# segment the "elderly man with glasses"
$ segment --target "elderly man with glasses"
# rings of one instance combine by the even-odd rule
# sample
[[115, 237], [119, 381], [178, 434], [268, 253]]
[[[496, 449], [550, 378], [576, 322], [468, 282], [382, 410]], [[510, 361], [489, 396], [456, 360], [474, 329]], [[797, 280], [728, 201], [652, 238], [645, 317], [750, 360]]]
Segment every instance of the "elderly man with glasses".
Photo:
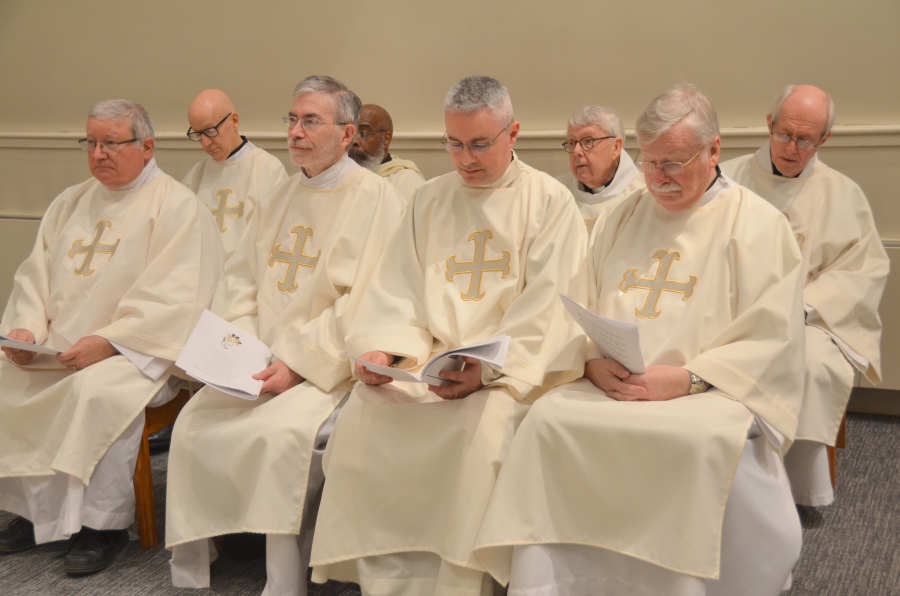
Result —
[[630, 195], [611, 207], [596, 227], [590, 252], [590, 308], [599, 315], [638, 327], [643, 364], [629, 370], [589, 341], [585, 378], [552, 391], [536, 402], [513, 439], [476, 543], [476, 555], [501, 582], [510, 579], [509, 595], [606, 594], [693, 596], [728, 594], [777, 595], [786, 584], [801, 547], [801, 527], [779, 453], [794, 436], [800, 404], [803, 354], [800, 254], [786, 219], [765, 201], [718, 172], [720, 142], [716, 113], [705, 96], [691, 86], [682, 86], [656, 97], [637, 120], [636, 127], [646, 191]]
[[402, 200], [390, 183], [352, 161], [346, 154], [356, 133], [361, 103], [355, 93], [331, 77], [312, 76], [296, 85], [290, 112], [285, 118], [291, 160], [302, 170], [274, 188], [260, 204], [233, 257], [227, 263], [210, 310], [268, 345], [274, 356], [270, 366], [253, 377], [264, 382], [258, 400], [248, 402], [207, 386], [194, 396], [176, 421], [169, 460], [166, 529], [167, 548], [173, 549], [172, 582], [178, 587], [209, 587], [209, 566], [216, 552], [208, 538], [242, 532], [265, 536], [267, 583], [264, 595], [305, 595], [308, 562], [316, 510], [324, 479], [321, 464], [322, 453], [352, 380], [344, 339], [384, 243], [401, 219]]
[[826, 446], [834, 447], [857, 370], [875, 385], [881, 381], [880, 343], [881, 325], [878, 309], [890, 265], [864, 192], [850, 178], [826, 166], [817, 156], [818, 149], [829, 139], [834, 119], [834, 105], [827, 93], [811, 85], [788, 85], [776, 97], [767, 121], [771, 139], [758, 152], [723, 163], [722, 170], [761, 196], [787, 217], [803, 256], [806, 351], [805, 382], [797, 439], [784, 459], [796, 503], [809, 506], [829, 505], [834, 497]]
[[109, 566], [118, 550], [126, 545], [135, 510], [132, 478], [144, 425], [144, 408], [171, 400], [180, 381], [168, 373], [203, 309], [209, 306], [222, 266], [222, 244], [213, 222], [194, 194], [155, 166], [153, 125], [144, 107], [124, 99], [99, 102], [88, 114], [86, 138], [81, 140], [93, 179], [71, 187], [54, 200], [43, 217], [33, 251], [16, 273], [12, 294], [2, 318], [0, 332], [11, 339], [48, 349], [41, 353], [6, 343], [0, 369], [0, 507], [19, 516], [0, 535], [0, 552], [13, 552], [51, 541], [75, 538], [62, 566], [68, 574], [89, 574]]
[[566, 141], [561, 145], [568, 152], [571, 171], [556, 178], [569, 188], [575, 198], [590, 233], [604, 210], [617, 199], [645, 188], [632, 159], [623, 149], [624, 130], [620, 118], [611, 108], [591, 105], [572, 115], [569, 120]]
[[367, 104], [362, 107], [359, 130], [348, 155], [358, 163], [384, 177], [397, 188], [403, 198], [407, 201], [411, 200], [415, 192], [426, 181], [414, 162], [400, 158], [390, 153], [389, 149], [393, 134], [393, 125], [391, 117], [385, 109], [375, 104]]
[[271, 189], [288, 177], [280, 160], [250, 142], [238, 132], [239, 118], [229, 97], [220, 90], [209, 89], [199, 93], [189, 106], [188, 119], [190, 126], [186, 135], [192, 140], [199, 141], [208, 157], [196, 164], [183, 179], [183, 183], [193, 190], [210, 211], [222, 236], [226, 260], [233, 254], [239, 240], [252, 218], [257, 204]]
[[339, 418], [328, 456], [327, 477], [313, 549], [313, 581], [322, 582], [330, 578], [358, 582], [364, 594], [479, 594], [493, 585], [472, 550], [483, 512], [513, 433], [533, 401], [554, 385], [579, 377], [583, 369], [582, 336], [564, 311], [559, 292], [584, 302], [586, 237], [583, 221], [568, 191], [551, 177], [522, 163], [512, 151], [519, 132], [507, 89], [495, 79], [473, 75], [456, 83], [445, 98], [445, 144], [456, 170], [425, 183], [416, 194], [380, 262], [348, 332], [347, 352], [368, 362], [416, 370], [440, 352], [505, 334], [511, 339], [502, 370], [465, 357], [458, 370], [439, 373], [448, 383], [440, 385], [394, 382], [357, 364], [355, 371], [360, 378]]

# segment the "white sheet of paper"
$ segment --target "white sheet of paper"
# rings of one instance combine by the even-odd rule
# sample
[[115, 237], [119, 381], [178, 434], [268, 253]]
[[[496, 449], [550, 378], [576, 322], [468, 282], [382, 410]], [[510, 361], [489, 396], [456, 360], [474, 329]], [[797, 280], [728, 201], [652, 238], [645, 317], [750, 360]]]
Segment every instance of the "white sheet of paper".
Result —
[[419, 374], [414, 374], [401, 369], [374, 364], [348, 355], [353, 362], [359, 363], [372, 372], [390, 377], [395, 380], [407, 382], [423, 382], [433, 385], [442, 386], [450, 382], [438, 376], [438, 373], [447, 370], [460, 370], [464, 364], [462, 356], [476, 358], [497, 368], [502, 368], [509, 347], [510, 339], [509, 335], [501, 335], [437, 355], [428, 362]]
[[264, 381], [252, 379], [252, 375], [257, 374], [269, 366], [272, 354], [264, 343], [242, 330], [205, 309], [175, 364], [192, 377], [221, 391], [244, 399], [253, 400], [259, 397]]
[[164, 374], [173, 363], [169, 360], [151, 356], [128, 348], [114, 342], [108, 342], [122, 355], [138, 368], [142, 373], [155, 382]]
[[638, 329], [636, 325], [618, 321], [597, 315], [585, 309], [562, 294], [559, 295], [569, 313], [582, 328], [587, 336], [593, 341], [604, 355], [617, 361], [632, 373], [643, 374], [646, 370], [640, 346]]
[[51, 348], [27, 342], [24, 342], [12, 339], [6, 336], [0, 335], [0, 346], [29, 351], [42, 354], [56, 355], [62, 351]]

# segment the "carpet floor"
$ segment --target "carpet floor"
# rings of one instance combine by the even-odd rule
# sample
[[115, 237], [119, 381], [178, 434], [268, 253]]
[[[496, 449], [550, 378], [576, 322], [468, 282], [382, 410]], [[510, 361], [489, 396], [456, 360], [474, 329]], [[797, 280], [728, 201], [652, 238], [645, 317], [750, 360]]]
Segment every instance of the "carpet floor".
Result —
[[[838, 452], [838, 489], [835, 504], [821, 508], [800, 508], [804, 534], [804, 548], [794, 574], [793, 588], [782, 596], [900, 596], [900, 418], [850, 413], [848, 418], [847, 449]], [[136, 525], [130, 529], [131, 541], [110, 567], [95, 575], [78, 578], [69, 577], [62, 570], [67, 543], [50, 543], [22, 553], [0, 556], [0, 595], [7, 596], [103, 596], [176, 595], [203, 594], [194, 590], [173, 588], [170, 581], [169, 553], [162, 547], [144, 550], [139, 547]], [[240, 563], [222, 552], [211, 568], [211, 595], [261, 595], [265, 582], [264, 559]], [[158, 526], [161, 543], [164, 529], [167, 453], [151, 456]], [[331, 582], [323, 585], [309, 583], [309, 596], [354, 596], [360, 593], [356, 585]], [[11, 515], [0, 511], [0, 528], [5, 527]]]

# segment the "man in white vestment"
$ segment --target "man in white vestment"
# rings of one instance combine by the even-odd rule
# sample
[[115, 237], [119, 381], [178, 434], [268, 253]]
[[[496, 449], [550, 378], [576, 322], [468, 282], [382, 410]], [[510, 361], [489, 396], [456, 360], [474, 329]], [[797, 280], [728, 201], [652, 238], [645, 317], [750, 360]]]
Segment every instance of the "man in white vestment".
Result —
[[785, 218], [760, 197], [721, 174], [717, 166], [720, 148], [717, 115], [706, 97], [691, 86], [680, 86], [654, 99], [637, 121], [636, 130], [646, 187], [610, 207], [594, 231], [589, 261], [591, 311], [638, 328], [645, 372], [631, 372], [612, 357], [618, 344], [588, 345], [584, 378], [554, 390], [536, 401], [517, 432], [497, 482], [476, 545], [476, 557], [515, 595], [602, 594], [698, 596], [709, 595], [776, 595], [785, 587], [800, 553], [801, 528], [779, 452], [794, 437], [801, 400], [803, 349], [800, 254]]
[[562, 147], [568, 152], [571, 171], [557, 177], [572, 193], [583, 215], [589, 234], [604, 210], [616, 200], [644, 187], [644, 183], [630, 155], [623, 150], [624, 130], [621, 120], [612, 109], [599, 106], [585, 107], [571, 116], [568, 123], [567, 137]]
[[313, 548], [313, 581], [323, 582], [330, 578], [358, 582], [364, 595], [490, 594], [494, 583], [471, 552], [483, 513], [510, 441], [531, 402], [552, 386], [578, 378], [583, 368], [583, 340], [558, 298], [559, 292], [584, 301], [586, 236], [583, 221], [568, 191], [551, 177], [522, 163], [512, 151], [519, 131], [507, 89], [495, 79], [475, 75], [457, 82], [445, 98], [445, 145], [457, 171], [434, 179], [420, 187], [377, 267], [347, 337], [347, 353], [371, 362], [417, 370], [436, 354], [504, 334], [511, 340], [501, 371], [467, 357], [461, 370], [440, 373], [449, 382], [440, 386], [397, 382], [356, 365], [359, 378], [341, 415], [326, 454], [326, 481]]
[[827, 93], [811, 85], [789, 85], [778, 94], [767, 120], [771, 139], [758, 152], [723, 163], [723, 171], [764, 198], [785, 215], [794, 231], [803, 260], [806, 354], [804, 395], [796, 439], [784, 459], [795, 500], [800, 505], [815, 506], [829, 505], [834, 498], [826, 446], [834, 446], [854, 382], [856, 369], [875, 385], [881, 381], [880, 345], [881, 325], [878, 309], [890, 265], [865, 195], [856, 183], [818, 160], [817, 151], [829, 138], [834, 120], [834, 105]]
[[362, 166], [384, 177], [397, 188], [404, 200], [408, 202], [419, 187], [425, 183], [425, 179], [415, 163], [409, 160], [401, 159], [389, 152], [389, 148], [393, 133], [393, 124], [389, 113], [383, 107], [373, 104], [364, 104], [362, 110], [359, 129], [349, 153], [350, 157]]
[[62, 351], [56, 356], [5, 347], [0, 369], [0, 508], [19, 515], [0, 536], [0, 552], [15, 552], [42, 543], [76, 537], [62, 567], [69, 574], [88, 574], [105, 568], [128, 541], [127, 529], [134, 520], [135, 506], [132, 478], [144, 425], [144, 407], [170, 401], [180, 382], [168, 372], [203, 309], [209, 306], [222, 266], [222, 245], [213, 222], [193, 193], [155, 166], [153, 125], [144, 107], [126, 100], [108, 100], [95, 105], [88, 116], [86, 137], [78, 142], [87, 153], [92, 179], [69, 188], [54, 200], [43, 217], [32, 253], [16, 272], [13, 290], [2, 319], [0, 333], [14, 339]]
[[208, 156], [193, 167], [183, 179], [183, 183], [194, 191], [200, 200], [207, 205], [222, 236], [226, 260], [231, 257], [244, 231], [252, 219], [257, 203], [275, 186], [288, 177], [280, 160], [252, 143], [238, 132], [239, 117], [229, 97], [220, 90], [209, 89], [200, 93], [190, 104], [188, 118], [190, 125], [187, 136], [199, 142]]
[[242, 532], [265, 535], [267, 579], [265, 596], [305, 595], [308, 563], [318, 501], [322, 488], [321, 456], [340, 406], [351, 388], [351, 370], [343, 340], [385, 241], [401, 219], [402, 201], [390, 183], [355, 163], [345, 154], [355, 135], [361, 102], [353, 92], [331, 77], [308, 77], [295, 88], [291, 111], [283, 118], [288, 128], [290, 158], [302, 171], [277, 186], [258, 203], [256, 213], [234, 256], [228, 261], [210, 310], [268, 344], [274, 356], [272, 365], [253, 377], [266, 380], [256, 401], [237, 398], [207, 386], [191, 400], [176, 421], [169, 458], [166, 527], [167, 548], [173, 550], [172, 581], [178, 587], [209, 587], [210, 565], [217, 555], [209, 537]]

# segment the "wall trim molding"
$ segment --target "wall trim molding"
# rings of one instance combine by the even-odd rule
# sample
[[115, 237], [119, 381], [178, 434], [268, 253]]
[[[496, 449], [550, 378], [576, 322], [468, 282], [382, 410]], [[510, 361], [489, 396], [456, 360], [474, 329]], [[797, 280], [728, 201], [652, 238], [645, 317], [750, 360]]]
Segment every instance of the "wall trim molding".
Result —
[[[826, 147], [900, 147], [900, 124], [879, 125], [836, 125]], [[0, 149], [64, 149], [79, 150], [74, 141], [82, 138], [83, 132], [0, 131]], [[440, 143], [444, 131], [396, 131], [390, 148], [397, 150], [442, 151]], [[762, 145], [769, 136], [766, 127], [721, 128], [722, 147], [732, 149], [755, 149]], [[516, 148], [522, 150], [558, 149], [566, 134], [566, 130], [522, 130]], [[198, 150], [197, 143], [186, 138], [183, 132], [162, 131], [156, 134], [158, 148], [168, 150]], [[244, 132], [251, 141], [267, 150], [285, 149], [285, 132]], [[633, 129], [626, 129], [626, 146], [632, 149], [636, 145]]]

